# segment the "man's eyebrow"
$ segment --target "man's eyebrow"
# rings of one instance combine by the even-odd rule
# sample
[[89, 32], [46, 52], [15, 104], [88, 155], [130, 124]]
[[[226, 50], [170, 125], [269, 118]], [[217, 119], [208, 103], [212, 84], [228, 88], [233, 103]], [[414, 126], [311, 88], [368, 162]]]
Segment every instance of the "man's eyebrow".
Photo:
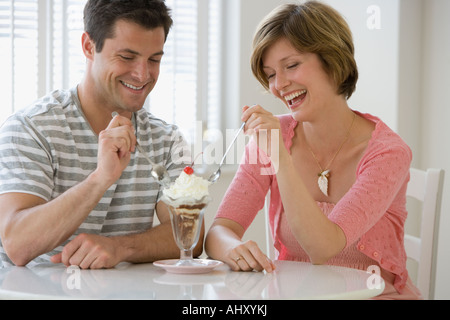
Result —
[[[131, 54], [140, 56], [141, 54], [138, 52], [131, 49], [123, 49], [119, 50], [119, 52], [123, 52], [130, 53]], [[154, 56], [160, 56], [164, 55], [164, 51], [161, 51], [157, 52], [151, 55]]]
[[164, 55], [164, 51], [160, 51], [155, 53], [151, 56], [160, 56]]
[[117, 52], [123, 52], [132, 54], [136, 55], [140, 55], [140, 53], [130, 49], [122, 49]]

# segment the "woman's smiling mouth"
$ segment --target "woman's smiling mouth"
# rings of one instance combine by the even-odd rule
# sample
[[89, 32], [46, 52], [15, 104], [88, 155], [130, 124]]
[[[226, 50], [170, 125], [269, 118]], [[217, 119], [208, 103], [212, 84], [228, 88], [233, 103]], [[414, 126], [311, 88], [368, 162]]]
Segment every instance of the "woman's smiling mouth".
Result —
[[307, 90], [301, 90], [288, 95], [284, 96], [284, 98], [288, 104], [288, 106], [292, 108], [294, 105], [302, 101], [303, 101], [306, 96], [307, 92]]

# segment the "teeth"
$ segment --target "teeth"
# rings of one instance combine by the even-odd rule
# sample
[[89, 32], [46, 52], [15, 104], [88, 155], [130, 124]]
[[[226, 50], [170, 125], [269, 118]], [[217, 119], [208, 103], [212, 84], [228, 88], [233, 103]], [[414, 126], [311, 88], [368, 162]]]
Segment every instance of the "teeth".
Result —
[[300, 96], [301, 95], [305, 94], [307, 91], [305, 90], [300, 91], [296, 92], [284, 97], [286, 101], [290, 101]]
[[126, 83], [122, 81], [120, 82], [127, 87], [132, 89], [135, 90], [140, 90], [145, 86], [137, 87], [136, 87], [130, 84]]

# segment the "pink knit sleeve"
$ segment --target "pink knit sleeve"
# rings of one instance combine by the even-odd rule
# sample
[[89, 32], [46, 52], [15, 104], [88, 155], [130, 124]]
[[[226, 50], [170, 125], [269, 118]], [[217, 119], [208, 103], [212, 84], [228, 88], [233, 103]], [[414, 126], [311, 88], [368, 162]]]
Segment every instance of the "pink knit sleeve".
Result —
[[267, 156], [259, 150], [255, 142], [250, 141], [245, 150], [244, 158], [219, 207], [216, 218], [226, 218], [234, 221], [238, 223], [246, 230], [251, 224], [259, 210], [263, 208], [265, 199], [271, 180], [271, 176], [264, 173], [269, 165], [269, 160]]
[[377, 223], [381, 219], [389, 219], [391, 223], [387, 224], [396, 229], [394, 233], [398, 234], [402, 233], [404, 221], [406, 217], [405, 205], [406, 197], [405, 193], [407, 183], [409, 179], [409, 171], [412, 155], [408, 146], [397, 136], [388, 132], [385, 138], [372, 145], [370, 145], [358, 167], [356, 182], [349, 191], [338, 203], [328, 217], [342, 228], [347, 238], [347, 247], [353, 244]]

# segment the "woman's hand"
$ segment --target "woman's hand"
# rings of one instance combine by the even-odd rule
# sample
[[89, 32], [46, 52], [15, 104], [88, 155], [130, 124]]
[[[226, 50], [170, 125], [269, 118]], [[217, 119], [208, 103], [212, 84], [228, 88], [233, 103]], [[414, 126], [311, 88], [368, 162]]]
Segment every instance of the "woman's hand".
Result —
[[276, 132], [281, 133], [280, 120], [271, 113], [267, 111], [259, 105], [252, 106], [244, 106], [242, 115], [241, 120], [246, 123], [245, 130], [245, 134], [254, 134], [258, 135], [262, 131], [278, 131]]
[[246, 122], [245, 129], [245, 134], [252, 135], [259, 149], [263, 151], [270, 159], [272, 166], [275, 171], [271, 173], [274, 174], [278, 171], [280, 155], [280, 152], [287, 153], [283, 140], [281, 130], [280, 120], [271, 113], [267, 111], [259, 105], [251, 106], [245, 106], [243, 109], [243, 113], [241, 118], [243, 122]]
[[230, 267], [234, 271], [256, 271], [260, 272], [264, 270], [269, 273], [275, 270], [275, 266], [273, 262], [261, 251], [257, 244], [253, 241], [247, 241], [238, 246], [235, 247], [228, 251], [226, 255], [226, 262]]
[[271, 260], [261, 251], [257, 244], [253, 241], [242, 242], [241, 240], [245, 231], [243, 227], [235, 221], [228, 219], [223, 219], [219, 218], [214, 221], [207, 234], [205, 244], [205, 250], [209, 257], [225, 262], [234, 271], [264, 271], [271, 272], [275, 270], [275, 266]]

